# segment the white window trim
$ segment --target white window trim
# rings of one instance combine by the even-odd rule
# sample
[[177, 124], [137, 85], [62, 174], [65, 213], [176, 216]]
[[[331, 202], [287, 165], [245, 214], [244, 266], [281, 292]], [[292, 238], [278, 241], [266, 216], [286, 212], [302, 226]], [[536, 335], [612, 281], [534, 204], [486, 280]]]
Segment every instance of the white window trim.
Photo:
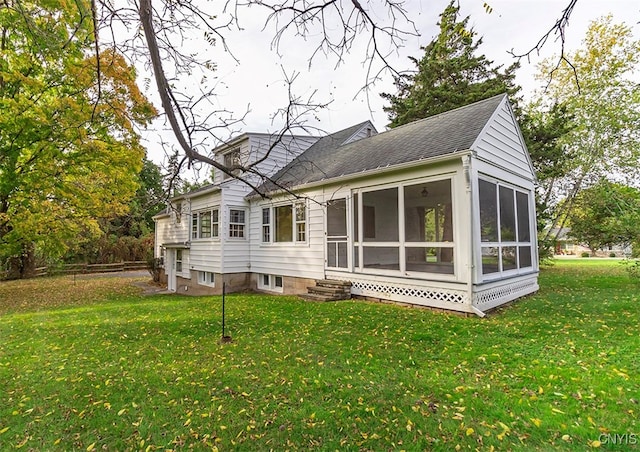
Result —
[[[235, 241], [243, 241], [247, 240], [248, 230], [248, 221], [247, 209], [244, 207], [229, 206], [227, 210], [228, 216], [228, 223], [226, 229], [227, 239]], [[240, 211], [244, 212], [244, 223], [231, 222], [231, 211]], [[242, 229], [243, 233], [242, 237], [232, 236], [231, 233], [231, 229], [232, 225], [242, 225]]]
[[[239, 165], [241, 162], [241, 150], [240, 146], [237, 146], [222, 154], [222, 164], [226, 167], [230, 166], [226, 161], [228, 156], [234, 153], [237, 153], [236, 157], [233, 162], [229, 163], [232, 165]], [[223, 179], [223, 181], [231, 180], [233, 177], [226, 173], [221, 171]], [[240, 172], [237, 170], [232, 174], [237, 174]]]
[[[177, 248], [174, 253], [175, 259], [174, 266], [175, 264], [175, 270], [176, 276], [179, 276], [185, 279], [191, 279], [191, 273], [189, 268], [190, 256], [189, 249]], [[181, 264], [181, 271], [178, 270], [178, 262], [182, 263]], [[178, 260], [178, 250], [181, 254], [181, 260]]]
[[[451, 194], [452, 212], [455, 218], [457, 212], [456, 187], [456, 173], [445, 173], [428, 177], [353, 189], [347, 200], [348, 217], [347, 215], [348, 251], [349, 268], [354, 273], [387, 276], [404, 276], [434, 279], [440, 281], [457, 281], [460, 271], [461, 264], [456, 261], [459, 252], [456, 240], [458, 226], [454, 217], [452, 227], [452, 235], [454, 240], [447, 242], [412, 242], [404, 240], [406, 234], [404, 212], [404, 187], [441, 181], [449, 179], [451, 186]], [[399, 240], [392, 242], [381, 242], [363, 241], [364, 227], [364, 217], [361, 213], [363, 209], [363, 195], [367, 193], [394, 188], [398, 189], [398, 208]], [[442, 248], [453, 248], [454, 268], [453, 274], [429, 272], [421, 272], [406, 270], [406, 248], [417, 246], [427, 248], [431, 247]], [[399, 247], [399, 270], [381, 269], [370, 268], [363, 265], [364, 247], [386, 247]], [[353, 211], [353, 197], [356, 193], [358, 197], [358, 207], [359, 212], [357, 225], [352, 225], [355, 215]], [[359, 242], [352, 239], [353, 226], [358, 229]], [[353, 254], [357, 246], [359, 254], [358, 258], [359, 266], [355, 266], [355, 259]], [[346, 269], [334, 267], [327, 267], [338, 272]]]
[[[215, 287], [215, 273], [207, 271], [198, 271], [198, 284], [201, 285], [211, 287]], [[209, 281], [209, 277], [211, 277], [212, 281]]]
[[[532, 216], [531, 207], [531, 202], [534, 197], [533, 192], [520, 187], [514, 184], [488, 176], [483, 175], [479, 175], [478, 179], [496, 185], [498, 232], [498, 241], [494, 242], [483, 242], [480, 235], [478, 235], [480, 246], [478, 271], [478, 275], [481, 280], [486, 282], [498, 280], [514, 276], [533, 273], [537, 271], [536, 261], [537, 257], [534, 247], [534, 238], [536, 233], [533, 229], [535, 224], [535, 220]], [[517, 201], [516, 194], [519, 192], [527, 195], [528, 203], [527, 208], [527, 212], [529, 220], [529, 241], [501, 241], [501, 227], [500, 216], [499, 191], [500, 187], [510, 188], [514, 193], [513, 199], [514, 205], [516, 236], [519, 228], [518, 219]], [[482, 264], [482, 248], [497, 248], [499, 259], [498, 261], [499, 271], [490, 273], [483, 273]], [[516, 256], [517, 268], [509, 270], [503, 270], [502, 257], [502, 248], [516, 247]], [[517, 248], [528, 246], [531, 248], [531, 266], [525, 267], [520, 267], [520, 258]], [[478, 217], [480, 214], [480, 201], [478, 195]]]
[[[283, 275], [279, 275], [260, 273], [258, 276], [258, 282], [257, 286], [259, 290], [272, 292], [279, 293], [283, 293], [284, 279]], [[268, 278], [269, 282], [268, 284], [264, 284], [264, 277]], [[280, 278], [281, 286], [277, 286], [277, 279]]]
[[[309, 244], [309, 208], [307, 200], [298, 200], [294, 201], [281, 202], [261, 207], [260, 212], [260, 245], [265, 246], [304, 246]], [[275, 239], [277, 232], [275, 222], [275, 211], [277, 207], [292, 206], [292, 241], [276, 241]], [[297, 205], [302, 205], [304, 209], [305, 215], [304, 221], [297, 221]], [[297, 240], [298, 236], [298, 224], [304, 224], [305, 232], [305, 240], [301, 241]], [[269, 209], [269, 224], [263, 223], [263, 209]], [[263, 231], [265, 227], [269, 227], [269, 241], [264, 241], [264, 235]]]
[[[210, 208], [201, 209], [192, 212], [191, 217], [190, 234], [191, 240], [201, 241], [212, 240], [219, 240], [220, 236], [220, 211], [219, 206], [208, 207]], [[200, 214], [204, 213], [209, 211], [209, 215], [211, 219], [210, 228], [211, 226], [211, 237], [200, 237], [201, 233]], [[197, 230], [197, 234], [195, 237], [193, 232], [194, 216], [196, 219]], [[213, 211], [218, 211], [218, 221], [216, 222], [213, 221]], [[216, 235], [213, 235], [214, 225], [217, 225], [217, 231]]]

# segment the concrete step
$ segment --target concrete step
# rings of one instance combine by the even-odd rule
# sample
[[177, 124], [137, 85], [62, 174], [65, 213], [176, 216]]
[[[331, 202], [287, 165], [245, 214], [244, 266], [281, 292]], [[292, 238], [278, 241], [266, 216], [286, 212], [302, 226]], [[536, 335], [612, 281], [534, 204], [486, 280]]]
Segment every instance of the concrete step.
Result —
[[307, 289], [309, 293], [323, 294], [330, 295], [338, 296], [345, 295], [350, 295], [350, 289], [348, 288], [325, 287], [323, 286], [308, 286]]
[[306, 294], [300, 294], [299, 297], [306, 301], [323, 302], [337, 301], [334, 297], [326, 295], [308, 293]]
[[327, 280], [325, 279], [323, 280], [316, 280], [316, 285], [318, 286], [327, 287], [346, 288], [350, 288], [352, 284], [348, 281], [331, 280]]

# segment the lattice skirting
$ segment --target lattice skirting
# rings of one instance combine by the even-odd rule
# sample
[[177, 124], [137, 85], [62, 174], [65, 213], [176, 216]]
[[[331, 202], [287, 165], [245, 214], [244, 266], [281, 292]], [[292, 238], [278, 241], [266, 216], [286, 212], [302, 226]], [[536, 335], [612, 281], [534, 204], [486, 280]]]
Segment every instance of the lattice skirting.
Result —
[[539, 289], [536, 277], [532, 279], [522, 280], [481, 291], [474, 293], [473, 304], [482, 311], [485, 311], [536, 291]]
[[356, 295], [372, 297], [388, 300], [461, 311], [468, 311], [469, 298], [467, 292], [458, 290], [441, 288], [429, 288], [407, 285], [367, 281], [351, 280], [352, 284], [351, 290], [352, 294]]

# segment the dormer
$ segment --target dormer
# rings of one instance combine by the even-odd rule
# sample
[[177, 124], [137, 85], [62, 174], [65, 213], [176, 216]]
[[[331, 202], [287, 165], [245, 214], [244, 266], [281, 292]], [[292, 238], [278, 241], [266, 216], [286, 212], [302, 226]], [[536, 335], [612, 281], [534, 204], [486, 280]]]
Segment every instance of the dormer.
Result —
[[374, 125], [370, 121], [366, 121], [355, 126], [355, 131], [341, 144], [343, 145], [362, 139], [371, 137], [378, 134], [378, 133]]
[[[245, 166], [259, 162], [254, 168], [260, 175], [271, 176], [285, 166], [318, 140], [318, 137], [308, 136], [297, 136], [291, 135], [277, 136], [269, 134], [245, 133], [214, 149], [215, 160], [226, 167], [231, 167], [239, 164]], [[214, 183], [219, 184], [233, 180], [231, 176], [219, 170], [215, 170]], [[260, 177], [253, 173], [243, 174], [237, 174], [259, 183]]]

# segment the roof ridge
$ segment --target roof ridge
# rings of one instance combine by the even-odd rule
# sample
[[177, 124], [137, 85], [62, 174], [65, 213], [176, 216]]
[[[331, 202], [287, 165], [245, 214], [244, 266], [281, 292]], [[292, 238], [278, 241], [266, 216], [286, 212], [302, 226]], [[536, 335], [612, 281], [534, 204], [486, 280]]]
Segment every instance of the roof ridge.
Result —
[[382, 132], [380, 133], [382, 134], [386, 133], [392, 130], [398, 130], [407, 126], [416, 124], [432, 119], [445, 115], [448, 115], [458, 111], [472, 107], [477, 107], [479, 104], [484, 103], [499, 97], [506, 97], [509, 95], [505, 92], [475, 102], [458, 107], [454, 109], [445, 111], [428, 117], [416, 120]]

